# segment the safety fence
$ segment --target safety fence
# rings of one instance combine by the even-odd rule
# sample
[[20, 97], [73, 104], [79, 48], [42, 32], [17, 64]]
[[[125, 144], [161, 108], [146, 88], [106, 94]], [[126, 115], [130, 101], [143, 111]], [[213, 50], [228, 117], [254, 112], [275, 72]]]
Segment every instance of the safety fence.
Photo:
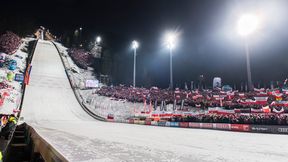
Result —
[[154, 126], [169, 127], [190, 128], [212, 129], [217, 130], [235, 131], [240, 132], [244, 132], [265, 133], [284, 134], [288, 134], [288, 126], [272, 125], [258, 125], [242, 124], [238, 124], [218, 123], [207, 123], [187, 122], [179, 122], [159, 121], [151, 121], [150, 119], [142, 120], [135, 119], [123, 120], [118, 120], [108, 119], [105, 121], [112, 122], [125, 123], [130, 124], [149, 125]]

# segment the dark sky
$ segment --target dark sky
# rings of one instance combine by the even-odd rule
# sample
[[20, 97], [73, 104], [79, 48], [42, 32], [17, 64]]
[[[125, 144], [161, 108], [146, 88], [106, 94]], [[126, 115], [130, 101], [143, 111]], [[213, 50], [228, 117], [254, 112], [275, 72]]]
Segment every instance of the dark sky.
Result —
[[53, 32], [60, 35], [70, 30], [83, 27], [83, 36], [95, 37], [99, 34], [103, 37], [105, 45], [113, 55], [114, 60], [113, 73], [115, 81], [128, 84], [132, 82], [133, 55], [129, 48], [131, 40], [136, 39], [141, 43], [138, 51], [137, 62], [137, 85], [153, 85], [167, 87], [169, 83], [169, 52], [163, 45], [163, 37], [166, 31], [176, 31], [181, 33], [178, 44], [174, 51], [173, 59], [174, 69], [174, 82], [179, 85], [192, 80], [196, 81], [200, 73], [205, 76], [207, 84], [211, 86], [213, 77], [218, 76], [222, 77], [223, 82], [227, 84], [239, 83], [246, 80], [246, 67], [243, 41], [237, 34], [235, 25], [239, 16], [246, 12], [259, 14], [262, 18], [261, 28], [249, 38], [251, 52], [252, 78], [254, 82], [268, 82], [272, 80], [284, 80], [288, 75], [288, 17], [288, 1], [282, 0], [166, 0], [105, 0], [101, 1], [75, 0], [25, 0], [7, 0], [1, 2], [0, 21], [3, 30], [10, 27], [29, 28], [29, 24], [46, 26]]

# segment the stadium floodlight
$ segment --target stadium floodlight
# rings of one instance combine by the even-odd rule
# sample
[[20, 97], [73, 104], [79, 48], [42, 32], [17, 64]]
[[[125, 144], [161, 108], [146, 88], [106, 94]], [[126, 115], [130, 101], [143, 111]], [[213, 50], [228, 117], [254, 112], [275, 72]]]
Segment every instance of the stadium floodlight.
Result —
[[172, 91], [173, 89], [173, 68], [172, 59], [173, 49], [175, 48], [177, 41], [177, 33], [173, 32], [170, 32], [166, 34], [165, 37], [165, 43], [168, 48], [169, 48], [170, 54], [170, 86], [169, 86]]
[[99, 35], [96, 39], [96, 43], [99, 44], [101, 43], [102, 39]]
[[132, 47], [135, 51], [139, 46], [139, 44], [135, 39], [132, 43]]
[[82, 30], [82, 27], [78, 28], [81, 30]]
[[133, 87], [137, 86], [136, 85], [136, 56], [137, 48], [139, 48], [139, 43], [135, 40], [133, 41], [132, 42], [132, 48], [134, 51], [134, 59], [133, 74]]
[[173, 32], [170, 32], [166, 34], [165, 39], [165, 43], [169, 49], [174, 49], [176, 45], [177, 39], [177, 34]]
[[245, 37], [251, 34], [257, 30], [259, 26], [259, 17], [258, 19], [257, 15], [249, 14], [245, 14], [241, 16], [238, 21], [237, 26], [238, 34], [242, 36], [246, 36]]

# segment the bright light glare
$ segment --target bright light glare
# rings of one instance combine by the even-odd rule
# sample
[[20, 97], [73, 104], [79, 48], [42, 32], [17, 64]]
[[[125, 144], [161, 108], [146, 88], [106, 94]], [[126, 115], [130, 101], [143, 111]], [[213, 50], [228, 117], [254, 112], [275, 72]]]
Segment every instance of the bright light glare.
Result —
[[259, 25], [259, 19], [256, 15], [248, 14], [244, 14], [246, 15], [242, 15], [238, 21], [237, 26], [238, 33], [242, 36], [247, 36], [251, 34], [258, 29]]
[[100, 36], [99, 35], [96, 39], [97, 44], [101, 44], [100, 43], [102, 40]]
[[139, 46], [139, 44], [135, 39], [132, 43], [132, 47], [133, 49], [137, 49]]
[[175, 48], [177, 40], [177, 34], [172, 32], [170, 32], [166, 34], [165, 39], [165, 43], [169, 49], [171, 49]]

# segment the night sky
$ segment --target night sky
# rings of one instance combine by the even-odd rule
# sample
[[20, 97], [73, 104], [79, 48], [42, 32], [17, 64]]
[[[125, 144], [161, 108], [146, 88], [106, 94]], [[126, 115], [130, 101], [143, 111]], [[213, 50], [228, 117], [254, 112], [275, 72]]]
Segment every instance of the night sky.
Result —
[[131, 84], [133, 72], [133, 54], [129, 44], [135, 39], [140, 42], [137, 59], [137, 86], [153, 86], [168, 87], [169, 81], [169, 51], [163, 45], [163, 37], [166, 31], [176, 31], [180, 33], [179, 41], [173, 55], [174, 75], [174, 83], [183, 87], [184, 82], [197, 81], [199, 75], [203, 73], [207, 85], [212, 87], [212, 79], [217, 76], [221, 77], [225, 84], [239, 83], [246, 80], [246, 69], [244, 45], [243, 39], [236, 33], [236, 21], [242, 13], [256, 13], [262, 16], [262, 24], [258, 31], [248, 38], [251, 51], [251, 60], [252, 78], [254, 82], [267, 83], [272, 80], [284, 80], [288, 75], [288, 1], [282, 0], [188, 0], [115, 0], [91, 1], [87, 2], [83, 0], [34, 0], [28, 1], [6, 0], [1, 2], [0, 19], [0, 33], [8, 29], [19, 33], [23, 33], [34, 30], [37, 26], [42, 25], [48, 28], [58, 36], [81, 27], [83, 28], [83, 38], [88, 40], [100, 34], [103, 38], [103, 44], [112, 56], [113, 60], [112, 74], [114, 83], [122, 83]]

